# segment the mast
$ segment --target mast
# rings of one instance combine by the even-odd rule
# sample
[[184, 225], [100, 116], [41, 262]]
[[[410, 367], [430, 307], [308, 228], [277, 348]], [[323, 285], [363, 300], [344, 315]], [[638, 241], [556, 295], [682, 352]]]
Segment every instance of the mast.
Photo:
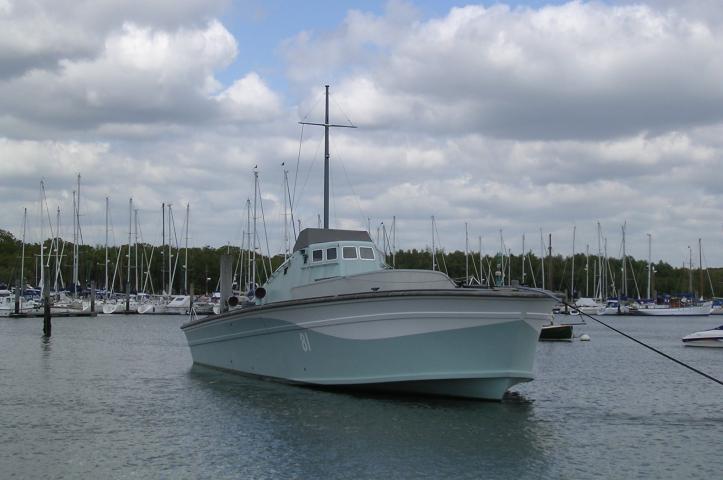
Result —
[[[59, 291], [58, 280], [60, 273], [60, 252], [59, 243], [60, 219], [60, 207], [58, 206], [56, 210], [56, 226], [55, 249], [55, 270], [54, 289], [57, 294]], [[73, 192], [73, 207], [75, 211], [75, 192]], [[75, 262], [73, 266], [74, 275], [75, 275]], [[74, 283], [74, 291], [75, 289], [75, 281]], [[72, 295], [75, 296], [75, 293]]]
[[[288, 188], [288, 170], [284, 168], [283, 189], [283, 206], [284, 228], [284, 261], [288, 260], [289, 254], [289, 240], [287, 208], [287, 199], [286, 192]], [[281, 165], [284, 166], [284, 163]]]
[[540, 230], [540, 238], [541, 258], [540, 256], [541, 264], [542, 287], [543, 291], [545, 288], [545, 264], [544, 257], [545, 259], [544, 245], [544, 241], [542, 227]]
[[574, 295], [575, 289], [574, 291], [575, 257], [575, 249], [576, 231], [576, 227], [574, 224], [573, 229], [572, 251], [571, 270], [571, 276], [570, 299], [574, 299]]
[[[253, 247], [251, 265], [252, 270], [251, 275], [254, 293], [255, 297], [256, 269], [256, 259], [257, 237], [257, 208], [258, 186], [258, 172], [255, 166], [254, 171], [254, 190], [253, 213]], [[328, 111], [328, 86], [327, 88], [327, 113]], [[328, 154], [328, 143], [327, 145], [327, 156]], [[328, 155], [327, 157], [327, 167], [328, 165]]]
[[251, 212], [250, 199], [247, 198], [246, 204], [247, 210], [247, 227], [246, 232], [248, 240], [246, 244], [247, 254], [247, 259], [246, 282], [246, 288], [251, 289], [251, 250], [250, 252], [251, 244]]
[[468, 229], [468, 224], [469, 223], [465, 222], [465, 280], [466, 284], [469, 284], [469, 269], [468, 252], [469, 248]]
[[702, 299], [703, 295], [703, 279], [702, 256], [702, 239], [700, 238], [698, 239], [699, 253], [699, 292], [698, 296]]
[[627, 270], [626, 265], [627, 261], [626, 254], [626, 220], [622, 228], [622, 281], [622, 295], [627, 297], [628, 293], [627, 288]]
[[133, 205], [132, 196], [129, 200], [129, 223], [128, 236], [128, 240], [127, 271], [127, 285], [130, 285], [131, 261], [131, 253], [132, 231], [132, 225]]
[[549, 261], [548, 268], [548, 288], [553, 289], [553, 285], [552, 264], [552, 258], [551, 237], [551, 233], [549, 233], [548, 250], [548, 257]]
[[134, 209], [134, 256], [135, 290], [137, 294], [139, 290], [138, 258], [138, 209]]
[[186, 216], [186, 221], [185, 244], [184, 275], [184, 294], [188, 294], [188, 239], [189, 233], [190, 211], [190, 203], [187, 203]]
[[[161, 255], [163, 255], [165, 250], [165, 203], [162, 203], [162, 240]], [[161, 291], [163, 292], [165, 289], [165, 273], [164, 271], [165, 267], [165, 263], [163, 257], [161, 257]]]
[[586, 297], [589, 297], [589, 244], [586, 244], [586, 255], [585, 276], [585, 283]]
[[693, 293], [693, 251], [690, 247], [690, 245], [688, 245], [688, 291], [692, 293]]
[[324, 126], [325, 144], [324, 177], [324, 220], [323, 229], [329, 229], [329, 161], [330, 157], [329, 148], [329, 131], [330, 127], [352, 128], [357, 128], [352, 125], [338, 125], [329, 123], [329, 85], [325, 85], [325, 121], [323, 124], [310, 122], [298, 122], [303, 125], [311, 125]]
[[436, 255], [435, 246], [435, 221], [434, 216], [431, 217], [432, 223], [432, 271], [436, 270], [435, 259]]
[[39, 215], [40, 223], [40, 263], [41, 267], [40, 272], [40, 280], [39, 284], [41, 293], [41, 298], [43, 298], [44, 293], [44, 272], [45, 268], [44, 263], [44, 243], [43, 212], [44, 182], [42, 179], [40, 183], [41, 188], [40, 193], [40, 217]]
[[108, 261], [109, 263], [108, 254], [108, 237], [109, 215], [109, 197], [106, 197], [105, 222], [105, 289], [105, 295], [108, 299]]
[[392, 227], [392, 267], [396, 269], [396, 218], [397, 217], [393, 216]]
[[24, 279], [24, 270], [25, 252], [26, 232], [27, 212], [27, 208], [24, 208], [23, 230], [22, 241], [21, 265], [20, 268], [20, 280], [21, 296], [23, 292], [25, 280]]
[[171, 296], [173, 287], [173, 278], [174, 274], [172, 260], [172, 247], [171, 230], [172, 224], [175, 232], [175, 222], [173, 219], [172, 206], [169, 202], [168, 209], [168, 253], [167, 257], [168, 261], [168, 295]]
[[80, 174], [77, 174], [77, 180], [76, 201], [74, 210], [76, 239], [74, 243], [74, 263], [73, 278], [74, 286], [73, 290], [75, 299], [77, 298], [79, 282], [79, 257], [80, 253], [79, 244], [81, 237], [80, 222], [79, 224], [80, 216]]
[[646, 298], [651, 300], [651, 276], [652, 270], [651, 245], [652, 235], [649, 233], [647, 233], [648, 239], [648, 264], [647, 287]]
[[521, 267], [521, 285], [525, 285], [525, 255], [526, 257], [525, 250], [525, 235], [523, 232], [522, 237], [522, 254], [521, 258], [522, 262]]
[[[72, 191], [73, 199], [73, 250], [72, 273], [72, 279], [73, 285], [72, 290], [74, 299], [76, 297], [77, 281], [78, 272], [77, 265], [77, 245], [78, 241], [77, 222], [77, 201], [76, 199], [77, 191]], [[57, 237], [59, 236], [60, 222], [60, 210], [58, 206], [57, 212], [56, 229], [57, 227], [56, 246], [56, 267], [55, 290], [58, 291], [58, 245]]]

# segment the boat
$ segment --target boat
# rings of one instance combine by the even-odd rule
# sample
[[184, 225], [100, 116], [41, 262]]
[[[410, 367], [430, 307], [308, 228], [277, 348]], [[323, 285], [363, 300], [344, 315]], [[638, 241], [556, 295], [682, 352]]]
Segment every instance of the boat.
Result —
[[[458, 285], [445, 274], [435, 270], [390, 269], [367, 231], [329, 229], [329, 187], [325, 181], [323, 228], [307, 228], [299, 233], [291, 253], [260, 287], [254, 288], [247, 301], [228, 311], [198, 319], [193, 317], [181, 327], [187, 339], [194, 363], [289, 383], [317, 386], [500, 400], [511, 386], [533, 379], [533, 366], [537, 342], [542, 326], [550, 322], [550, 311], [559, 300], [546, 291], [514, 286], [473, 288]], [[325, 178], [328, 179], [328, 129], [328, 85], [326, 91], [326, 115], [325, 128]], [[223, 293], [222, 306], [238, 304], [238, 300]]]
[[723, 325], [722, 325], [713, 329], [705, 331], [696, 332], [686, 336], [682, 340], [686, 346], [707, 347], [723, 347]]
[[572, 341], [573, 337], [573, 325], [565, 324], [556, 324], [552, 324], [543, 326], [540, 333], [539, 340], [542, 341]]
[[649, 316], [707, 316], [711, 314], [711, 309], [710, 302], [706, 304], [689, 306], [673, 307], [665, 307], [657, 306], [653, 308], [638, 308], [635, 313], [638, 315]]
[[625, 315], [631, 312], [627, 305], [622, 304], [619, 300], [615, 299], [608, 299], [606, 305], [598, 310], [597, 315]]
[[188, 322], [182, 326], [190, 347], [194, 363], [295, 383], [325, 386], [349, 387], [499, 400], [510, 386], [532, 379], [535, 348], [542, 326], [550, 322], [549, 313], [556, 300], [539, 291], [511, 287], [489, 288], [459, 288], [445, 273], [428, 270], [394, 270], [387, 267], [367, 232], [329, 229], [305, 229], [299, 235], [292, 254], [255, 293], [254, 301], [238, 309]]
[[604, 305], [592, 298], [586, 297], [581, 297], [576, 300], [575, 305], [578, 312], [586, 314], [593, 315], [598, 314], [600, 310], [604, 307]]
[[169, 299], [167, 298], [157, 302], [151, 301], [139, 305], [137, 311], [140, 314], [162, 314], [171, 315], [176, 314], [185, 315], [189, 314], [191, 305], [190, 296], [186, 295], [175, 295]]

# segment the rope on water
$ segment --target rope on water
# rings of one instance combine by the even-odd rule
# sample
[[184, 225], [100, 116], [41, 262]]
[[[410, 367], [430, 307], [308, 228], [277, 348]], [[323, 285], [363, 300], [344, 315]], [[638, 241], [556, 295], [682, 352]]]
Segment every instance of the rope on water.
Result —
[[582, 315], [627, 338], [652, 351], [688, 369], [720, 385], [723, 385], [723, 381], [706, 373], [651, 346], [642, 341], [637, 339], [630, 335], [588, 314], [581, 311], [576, 307], [565, 302], [556, 297], [552, 294], [546, 291], [539, 289], [535, 289], [524, 287], [518, 287], [519, 289], [539, 292], [557, 300], [559, 302], [568, 307], [578, 311]]

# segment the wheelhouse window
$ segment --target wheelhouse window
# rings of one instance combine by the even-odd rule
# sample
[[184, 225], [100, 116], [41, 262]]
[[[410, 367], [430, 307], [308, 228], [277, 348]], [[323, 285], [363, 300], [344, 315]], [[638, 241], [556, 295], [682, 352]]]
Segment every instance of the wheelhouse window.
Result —
[[355, 259], [357, 258], [357, 254], [356, 247], [352, 247], [346, 246], [348, 247], [343, 247], [343, 252], [342, 252], [344, 260], [345, 259]]
[[323, 261], [323, 250], [319, 249], [321, 250], [313, 250], [312, 255], [312, 261], [315, 262], [319, 262]]
[[326, 251], [326, 259], [329, 260], [336, 260], [337, 258], [337, 250], [334, 246], [334, 248], [328, 248]]
[[373, 260], [374, 258], [374, 252], [372, 248], [370, 247], [361, 247], [359, 248], [360, 258], [368, 260]]

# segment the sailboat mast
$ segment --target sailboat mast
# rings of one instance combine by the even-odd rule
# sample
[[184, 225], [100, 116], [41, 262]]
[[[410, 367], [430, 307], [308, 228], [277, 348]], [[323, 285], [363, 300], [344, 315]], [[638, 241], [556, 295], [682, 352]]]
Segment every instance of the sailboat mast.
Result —
[[108, 294], [108, 261], [109, 263], [108, 254], [108, 238], [109, 216], [109, 197], [106, 197], [105, 222], [105, 283], [104, 287], [106, 298]]
[[44, 243], [43, 212], [44, 183], [41, 179], [40, 186], [41, 186], [40, 193], [40, 217], [39, 215], [40, 223], [40, 283], [41, 298], [44, 294]]
[[431, 217], [432, 223], [432, 271], [436, 270], [435, 259], [436, 255], [435, 246], [435, 221], [434, 216]]
[[[286, 261], [289, 256], [289, 240], [288, 227], [287, 204], [287, 199], [286, 192], [288, 188], [288, 170], [284, 169], [283, 188], [284, 191], [282, 192], [283, 198], [283, 207], [284, 229], [284, 260]], [[282, 166], [284, 165], [282, 162]]]
[[128, 251], [127, 260], [127, 284], [130, 285], [131, 263], [131, 253], [132, 231], [132, 221], [133, 205], [132, 196], [129, 200], [129, 218], [128, 241], [128, 246], [127, 253]]
[[468, 285], [469, 283], [469, 268], [468, 253], [469, 247], [468, 242], [469, 244], [468, 233], [468, 224], [469, 223], [465, 222], [465, 281]]
[[172, 231], [172, 224], [175, 232], [175, 222], [173, 219], [172, 204], [168, 204], [168, 249], [167, 253], [168, 265], [168, 296], [172, 295], [173, 283], [173, 277], [172, 252], [172, 237], [171, 239]]
[[573, 229], [572, 251], [571, 268], [571, 278], [570, 295], [570, 299], [574, 299], [574, 295], [575, 291], [574, 289], [575, 267], [575, 249], [576, 231], [576, 227], [574, 224]]
[[521, 284], [525, 286], [525, 234], [523, 234], [522, 237], [522, 253], [521, 278]]
[[79, 221], [80, 219], [80, 173], [77, 176], [77, 181], [76, 202], [74, 211], [76, 239], [74, 243], [74, 277], [73, 279], [74, 285], [73, 289], [74, 293], [74, 297], [77, 297], [79, 283], [79, 257], [80, 253], [79, 244], [81, 236], [80, 225]]
[[139, 290], [139, 284], [138, 261], [138, 209], [134, 209], [134, 266], [135, 288], [136, 294]]
[[545, 262], [544, 241], [542, 227], [540, 230], [540, 241], [541, 255], [540, 259], [541, 263], [542, 288], [544, 291], [545, 287]]
[[[165, 247], [165, 203], [162, 203], [162, 240], [161, 255], [164, 255]], [[161, 257], [161, 290], [163, 293], [166, 289], [165, 282], [166, 284], [165, 273], [165, 266], [164, 257]]]
[[188, 239], [189, 233], [190, 211], [190, 205], [191, 204], [187, 203], [186, 216], [185, 249], [184, 270], [184, 294], [188, 294]]
[[698, 239], [699, 249], [699, 292], [698, 296], [702, 299], [703, 295], [703, 279], [702, 256], [702, 239], [700, 238]]
[[25, 280], [24, 279], [24, 272], [25, 252], [26, 232], [27, 212], [27, 208], [24, 208], [23, 230], [22, 241], [21, 265], [20, 268], [20, 283], [19, 287], [21, 288], [21, 296], [23, 292]]
[[[55, 270], [54, 289], [56, 293], [59, 292], [58, 284], [58, 280], [60, 273], [60, 252], [59, 243], [60, 221], [60, 208], [58, 205], [56, 212], [56, 226], [55, 249]], [[75, 211], [75, 192], [73, 192], [73, 207]], [[75, 263], [73, 265], [73, 272], [75, 276]], [[77, 241], [74, 237], [74, 243], [77, 243]], [[75, 291], [75, 281], [73, 286]], [[75, 296], [75, 293], [72, 294]]]
[[[257, 237], [257, 208], [258, 186], [258, 172], [255, 168], [254, 173], [254, 190], [253, 213], [253, 239], [252, 244], [253, 244], [251, 272], [252, 284], [255, 292], [256, 274], [256, 259]], [[327, 100], [328, 98], [328, 86], [327, 88]], [[328, 166], [328, 156], [327, 158], [327, 168]], [[328, 102], [327, 104], [327, 112], [328, 110]], [[327, 148], [327, 155], [328, 153], [328, 146]]]
[[651, 251], [651, 247], [652, 235], [648, 232], [648, 270], [647, 287], [646, 298], [651, 300], [651, 280], [652, 266]]
[[688, 245], [688, 291], [692, 293], [693, 291], [693, 251], [690, 247], [690, 245]]
[[627, 297], [628, 293], [627, 288], [627, 271], [626, 240], [626, 221], [622, 227], [622, 287], [621, 292], [623, 296]]
[[250, 199], [247, 198], [246, 204], [247, 210], [247, 227], [246, 231], [247, 237], [246, 247], [247, 253], [247, 260], [246, 283], [246, 288], [251, 288], [251, 250], [250, 252], [251, 244], [251, 212]]

